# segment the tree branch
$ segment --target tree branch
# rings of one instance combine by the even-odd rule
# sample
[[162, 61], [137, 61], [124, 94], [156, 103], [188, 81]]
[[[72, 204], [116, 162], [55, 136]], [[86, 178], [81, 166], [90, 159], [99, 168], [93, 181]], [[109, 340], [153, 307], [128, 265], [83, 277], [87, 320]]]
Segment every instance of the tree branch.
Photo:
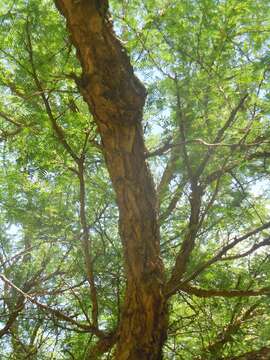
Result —
[[198, 297], [204, 298], [219, 297], [229, 297], [227, 298], [236, 297], [249, 297], [265, 295], [269, 295], [270, 293], [270, 288], [264, 288], [256, 290], [224, 290], [210, 289], [208, 290], [188, 285], [182, 285], [179, 289], [189, 294], [194, 295]]
[[241, 355], [234, 357], [228, 357], [220, 359], [217, 360], [269, 360], [270, 356], [270, 347], [264, 347], [260, 349], [248, 352], [245, 353]]
[[187, 265], [191, 254], [195, 246], [195, 241], [197, 233], [199, 229], [199, 219], [201, 204], [201, 200], [203, 193], [202, 189], [196, 183], [192, 183], [192, 192], [190, 198], [191, 214], [190, 216], [188, 228], [179, 252], [176, 258], [175, 264], [170, 278], [166, 285], [166, 292], [167, 296], [173, 295], [177, 290], [178, 285], [182, 277], [186, 270]]
[[[233, 123], [239, 111], [243, 107], [244, 103], [248, 97], [249, 96], [246, 92], [239, 101], [237, 105], [235, 106], [231, 112], [229, 117], [223, 126], [218, 132], [215, 138], [214, 143], [218, 143], [221, 141], [223, 136], [226, 131]], [[196, 172], [196, 177], [200, 176], [211, 157], [214, 151], [214, 148], [209, 148], [202, 162], [198, 168]]]
[[85, 191], [84, 168], [84, 157], [82, 157], [78, 164], [78, 176], [80, 184], [80, 220], [82, 228], [83, 233], [82, 235], [83, 239], [82, 244], [86, 270], [87, 279], [90, 287], [90, 292], [92, 304], [92, 317], [93, 325], [98, 328], [98, 307], [97, 292], [94, 277], [93, 262], [91, 254], [92, 253], [91, 246], [91, 241], [89, 235], [89, 228], [87, 224], [86, 213], [86, 196]]
[[47, 305], [41, 303], [29, 295], [19, 288], [11, 281], [2, 274], [0, 274], [0, 279], [10, 287], [17, 291], [24, 299], [30, 302], [51, 315], [55, 317], [61, 321], [65, 321], [74, 325], [78, 328], [86, 332], [89, 332], [94, 334], [99, 337], [103, 337], [104, 333], [92, 325], [87, 325], [79, 322], [75, 320], [71, 317], [63, 313], [56, 309], [51, 308]]
[[185, 283], [190, 281], [194, 279], [207, 268], [216, 262], [222, 259], [223, 255], [225, 255], [227, 252], [238, 244], [252, 236], [257, 234], [262, 231], [270, 227], [270, 222], [268, 222], [263, 225], [251, 231], [240, 237], [236, 238], [217, 252], [217, 254], [207, 261], [199, 266], [198, 267], [188, 278], [184, 280]]
[[29, 26], [29, 22], [28, 19], [26, 23], [27, 45], [27, 49], [32, 70], [32, 75], [44, 105], [49, 119], [56, 136], [60, 142], [66, 150], [74, 160], [74, 161], [78, 162], [79, 159], [77, 155], [65, 139], [65, 135], [63, 130], [57, 123], [52, 111], [50, 103], [46, 95], [41, 82], [37, 73], [34, 61], [32, 43]]

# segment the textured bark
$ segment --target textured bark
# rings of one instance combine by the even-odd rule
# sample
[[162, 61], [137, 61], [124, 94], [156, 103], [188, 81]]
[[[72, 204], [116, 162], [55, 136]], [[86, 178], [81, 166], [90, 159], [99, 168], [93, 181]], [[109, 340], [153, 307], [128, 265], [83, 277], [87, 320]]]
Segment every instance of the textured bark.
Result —
[[162, 346], [166, 337], [167, 323], [166, 301], [164, 295], [164, 273], [163, 266], [160, 256], [160, 238], [157, 217], [157, 207], [156, 194], [151, 175], [145, 161], [145, 150], [141, 122], [146, 93], [145, 88], [135, 76], [127, 55], [113, 31], [112, 26], [108, 18], [106, 1], [83, 0], [79, 1], [67, 0], [57, 0], [56, 5], [66, 19], [72, 42], [77, 50], [77, 54], [82, 66], [82, 77], [76, 80], [80, 90], [97, 124], [102, 141], [104, 154], [109, 173], [115, 190], [120, 213], [119, 228], [123, 246], [127, 284], [124, 307], [122, 313], [116, 352], [116, 358], [120, 360], [133, 359], [162, 359]]

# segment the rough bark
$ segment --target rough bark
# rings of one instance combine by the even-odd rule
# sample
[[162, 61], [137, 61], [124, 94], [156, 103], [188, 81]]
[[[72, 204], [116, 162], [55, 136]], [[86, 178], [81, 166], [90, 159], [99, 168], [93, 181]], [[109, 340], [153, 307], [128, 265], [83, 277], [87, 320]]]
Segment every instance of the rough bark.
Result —
[[147, 91], [134, 74], [128, 56], [113, 31], [107, 12], [108, 3], [104, 1], [84, 0], [79, 1], [67, 0], [56, 0], [56, 5], [67, 21], [67, 26], [71, 36], [71, 40], [77, 50], [77, 54], [82, 67], [82, 77], [76, 80], [81, 92], [97, 124], [102, 141], [105, 159], [116, 195], [119, 208], [119, 229], [123, 245], [127, 285], [117, 344], [116, 357], [119, 360], [133, 359], [148, 360], [162, 359], [162, 346], [166, 337], [167, 323], [166, 301], [164, 295], [164, 273], [163, 266], [160, 256], [160, 238], [157, 217], [157, 207], [156, 194], [151, 175], [145, 161], [145, 149], [141, 124], [143, 108]]

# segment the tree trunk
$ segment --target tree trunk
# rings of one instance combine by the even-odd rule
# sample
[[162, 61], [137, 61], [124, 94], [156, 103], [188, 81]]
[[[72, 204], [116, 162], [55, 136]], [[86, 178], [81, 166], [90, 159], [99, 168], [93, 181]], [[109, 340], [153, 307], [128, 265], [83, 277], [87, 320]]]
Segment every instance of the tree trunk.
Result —
[[164, 295], [164, 270], [160, 255], [160, 238], [157, 217], [157, 207], [156, 194], [152, 178], [145, 160], [145, 150], [141, 122], [146, 93], [145, 89], [133, 72], [128, 56], [113, 31], [111, 23], [108, 18], [107, 1], [101, 0], [83, 0], [79, 1], [67, 0], [56, 0], [56, 5], [67, 21], [68, 29], [82, 67], [82, 77], [76, 80], [81, 92], [97, 124], [102, 141], [104, 154], [109, 173], [115, 190], [119, 209], [119, 229], [123, 246], [127, 284], [124, 304], [120, 323], [116, 354], [116, 360], [138, 359], [143, 360], [156, 360], [162, 358], [162, 347], [166, 338], [167, 326], [167, 307]]

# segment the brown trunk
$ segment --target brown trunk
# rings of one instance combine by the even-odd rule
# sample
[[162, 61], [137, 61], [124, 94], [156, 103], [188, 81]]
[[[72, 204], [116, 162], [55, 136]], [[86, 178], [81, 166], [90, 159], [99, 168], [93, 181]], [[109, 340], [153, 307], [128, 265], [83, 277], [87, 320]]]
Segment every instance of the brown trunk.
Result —
[[112, 29], [112, 25], [107, 17], [107, 2], [95, 0], [56, 0], [56, 6], [66, 18], [72, 41], [77, 50], [77, 54], [82, 66], [82, 78], [77, 81], [82, 94], [97, 124], [103, 145], [105, 159], [116, 194], [120, 214], [119, 229], [123, 245], [127, 283], [125, 299], [119, 330], [116, 354], [116, 360], [137, 359], [144, 360], [156, 360], [162, 358], [162, 347], [166, 337], [167, 325], [167, 308], [164, 293], [164, 273], [163, 266], [160, 256], [160, 238], [157, 217], [157, 210], [156, 194], [151, 175], [145, 161], [145, 150], [141, 123], [142, 117], [142, 112], [146, 95], [145, 88], [135, 76], [128, 57]]

